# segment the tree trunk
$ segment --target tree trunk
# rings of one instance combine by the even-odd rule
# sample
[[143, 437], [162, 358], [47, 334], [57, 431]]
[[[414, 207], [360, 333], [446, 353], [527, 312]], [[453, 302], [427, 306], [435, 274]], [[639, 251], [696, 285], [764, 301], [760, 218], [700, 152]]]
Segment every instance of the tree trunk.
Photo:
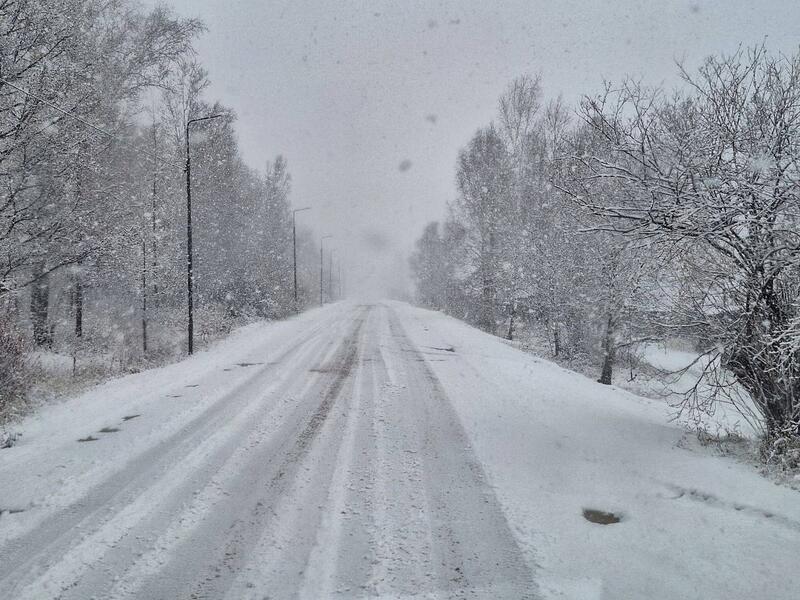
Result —
[[560, 330], [557, 321], [553, 326], [553, 333], [554, 353], [554, 357], [558, 357], [561, 353], [561, 349]]
[[45, 263], [42, 261], [35, 266], [34, 279], [32, 286], [30, 300], [30, 314], [33, 327], [33, 331], [34, 343], [38, 346], [48, 346], [51, 342], [48, 324], [49, 294], [49, 275], [45, 273]]
[[511, 304], [509, 326], [506, 338], [510, 341], [513, 341], [514, 323], [514, 319], [516, 311], [516, 305], [513, 301]]
[[481, 295], [480, 318], [479, 327], [488, 333], [495, 333], [495, 327], [493, 305], [493, 283], [488, 267], [484, 266], [481, 281], [482, 286]]
[[74, 293], [75, 325], [75, 334], [76, 338], [82, 338], [83, 324], [83, 289], [80, 270], [81, 262], [78, 262], [79, 271], [75, 274]]
[[607, 322], [606, 332], [603, 341], [603, 361], [601, 373], [598, 383], [607, 385], [612, 385], [613, 368], [615, 360], [614, 331], [613, 317], [609, 316]]
[[[77, 339], [81, 339], [83, 330], [83, 297], [82, 274], [82, 258], [77, 261], [77, 269], [75, 275], [74, 297], [75, 319], [75, 335]], [[76, 201], [82, 202], [83, 180], [83, 171], [81, 161], [86, 153], [86, 142], [84, 141], [79, 145], [75, 171], [76, 191], [75, 189]], [[80, 241], [79, 248], [82, 243], [82, 235]]]
[[494, 311], [495, 289], [493, 274], [493, 261], [494, 235], [489, 233], [488, 251], [484, 245], [481, 255], [481, 301], [479, 323], [480, 328], [492, 334], [496, 333], [496, 327]]
[[493, 317], [493, 313], [490, 300], [488, 298], [489, 294], [485, 292], [481, 304], [480, 318], [479, 325], [481, 329], [489, 333], [494, 333], [495, 326]]

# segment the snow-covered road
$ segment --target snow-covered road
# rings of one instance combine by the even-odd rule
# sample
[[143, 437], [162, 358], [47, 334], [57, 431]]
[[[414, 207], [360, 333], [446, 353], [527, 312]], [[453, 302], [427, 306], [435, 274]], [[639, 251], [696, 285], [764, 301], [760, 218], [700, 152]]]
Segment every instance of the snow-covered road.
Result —
[[[333, 598], [793, 598], [797, 587], [796, 557], [800, 546], [800, 495], [758, 476], [750, 467], [687, 445], [680, 429], [668, 424], [663, 406], [590, 381], [523, 353], [447, 317], [395, 303], [364, 305], [337, 303], [280, 323], [254, 325], [182, 363], [113, 381], [27, 419], [21, 444], [0, 454], [0, 598], [26, 599]], [[612, 509], [624, 517], [617, 525], [599, 526], [582, 519], [582, 508]]]
[[[169, 428], [162, 410], [136, 406], [135, 420], [120, 414], [119, 432], [101, 434], [89, 423], [81, 433], [94, 434], [98, 441], [78, 443], [73, 436], [27, 473], [2, 471], [3, 481], [21, 481], [75, 454], [92, 465], [113, 462], [112, 467], [77, 496], [6, 542], [0, 563], [0, 596], [12, 598], [257, 598], [385, 596], [531, 598], [536, 596], [531, 573], [466, 436], [422, 354], [410, 343], [395, 313], [385, 306], [341, 306], [321, 311], [284, 344], [266, 338], [238, 364], [221, 352], [222, 366], [246, 371], [229, 390], [217, 380], [230, 372], [219, 369], [159, 391], [160, 403], [187, 404], [202, 396], [205, 388], [216, 387], [198, 410], [175, 410], [175, 426]], [[132, 457], [125, 454], [124, 436], [152, 436], [154, 443]], [[147, 431], [152, 426], [165, 428], [160, 434]]]

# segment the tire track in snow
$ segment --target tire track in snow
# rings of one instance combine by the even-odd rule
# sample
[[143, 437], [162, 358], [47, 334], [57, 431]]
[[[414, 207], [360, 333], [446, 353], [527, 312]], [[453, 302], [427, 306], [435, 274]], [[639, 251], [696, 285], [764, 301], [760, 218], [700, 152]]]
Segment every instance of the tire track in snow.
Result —
[[[206, 441], [222, 428], [232, 414], [260, 401], [260, 396], [247, 392], [254, 388], [261, 388], [278, 366], [314, 344], [318, 336], [326, 327], [321, 323], [292, 344], [268, 364], [253, 372], [175, 432], [128, 462], [120, 470], [90, 489], [83, 499], [48, 516], [31, 531], [20, 537], [12, 540], [1, 549], [3, 558], [0, 562], [0, 591], [7, 590], [10, 597], [16, 597], [21, 587], [47, 575], [53, 567], [66, 567], [63, 562], [79, 544], [97, 534], [162, 479], [169, 477], [172, 468], [180, 464], [189, 454], [204, 446]], [[79, 575], [86, 565], [66, 569], [66, 577]], [[92, 549], [91, 554], [101, 556], [110, 548], [101, 541], [101, 547]], [[127, 533], [123, 529], [116, 537], [121, 538]], [[235, 443], [227, 449], [231, 451], [237, 447]], [[196, 485], [196, 481], [187, 481], [187, 485]], [[54, 585], [56, 581], [40, 582]], [[69, 581], [64, 581], [62, 585], [69, 585]], [[102, 536], [108, 542], [109, 536]]]
[[[326, 588], [326, 579], [336, 567], [336, 560], [328, 561], [329, 556], [342, 556], [336, 545], [336, 536], [329, 536], [330, 527], [339, 528], [343, 515], [333, 509], [342, 492], [337, 474], [345, 471], [340, 463], [349, 464], [352, 458], [347, 441], [347, 431], [357, 421], [358, 385], [363, 375], [364, 349], [369, 337], [369, 323], [374, 313], [370, 307], [366, 322], [357, 340], [358, 353], [351, 377], [347, 379], [339, 393], [339, 397], [313, 444], [295, 472], [293, 479], [273, 507], [273, 516], [256, 545], [249, 553], [249, 559], [225, 597], [232, 600], [301, 597], [305, 594], [313, 598], [321, 598], [320, 587]], [[362, 429], [359, 425], [355, 430], [359, 436]], [[322, 549], [319, 544], [332, 544]]]
[[335, 450], [335, 467], [327, 484], [327, 493], [316, 534], [306, 560], [298, 596], [302, 600], [315, 600], [319, 598], [332, 598], [339, 583], [337, 576], [342, 567], [350, 574], [364, 572], [369, 573], [369, 554], [372, 549], [371, 527], [360, 528], [356, 533], [349, 529], [346, 536], [347, 521], [353, 518], [362, 519], [369, 516], [370, 505], [368, 494], [374, 474], [369, 456], [365, 456], [365, 437], [371, 430], [371, 372], [363, 367], [372, 361], [370, 344], [371, 340], [370, 332], [374, 324], [375, 311], [370, 310], [358, 348], [357, 367], [353, 375], [351, 399], [342, 420], [338, 446]]
[[[147, 570], [137, 572], [140, 578], [146, 573], [157, 571], [166, 561], [165, 557], [181, 540], [184, 532], [197, 524], [215, 502], [223, 501], [228, 495], [226, 483], [242, 458], [252, 452], [269, 432], [265, 432], [268, 423], [282, 418], [281, 412], [284, 408], [279, 399], [286, 397], [294, 379], [299, 375], [302, 367], [293, 370], [285, 369], [277, 373], [266, 389], [260, 391], [258, 398], [232, 416], [190, 455], [182, 458], [180, 470], [185, 473], [172, 481], [153, 485], [124, 510], [140, 519], [127, 527], [119, 519], [106, 525], [112, 533], [116, 526], [119, 544], [115, 544], [101, 558], [101, 569], [95, 568], [82, 577], [78, 585], [70, 589], [62, 598], [79, 600], [92, 595], [85, 590], [104, 590], [104, 595], [111, 581], [118, 587], [137, 586], [130, 582], [131, 565], [147, 565]], [[324, 353], [333, 344], [332, 340], [317, 347], [314, 339], [314, 346], [292, 356], [296, 360]], [[189, 474], [183, 465], [195, 454], [196, 468]], [[221, 437], [221, 448], [215, 448], [214, 437]], [[187, 497], [191, 500], [187, 509]]]
[[[186, 427], [200, 427], [176, 438], [156, 464], [142, 467], [148, 474], [127, 471], [139, 480], [105, 506], [101, 504], [86, 512], [87, 535], [52, 546], [41, 559], [73, 565], [58, 582], [64, 594], [41, 595], [37, 598], [164, 598], [252, 599], [297, 597], [318, 598], [390, 597], [536, 599], [536, 585], [457, 416], [423, 354], [411, 343], [392, 308], [381, 306], [360, 308], [339, 324], [321, 323], [322, 332], [290, 357], [295, 364], [261, 370], [250, 386], [268, 385], [256, 398], [227, 394], [206, 411], [227, 403], [215, 417], [193, 419]], [[90, 537], [96, 553], [87, 564], [81, 564], [81, 552], [71, 559], [65, 554]], [[197, 468], [169, 483], [175, 461], [196, 461]], [[113, 533], [118, 547], [108, 549], [106, 533]], [[204, 457], [204, 445], [215, 447]], [[450, 352], [446, 360], [461, 360]]]
[[428, 515], [433, 543], [432, 560], [436, 582], [433, 590], [440, 598], [497, 598], [534, 599], [540, 596], [530, 569], [507, 522], [499, 501], [493, 491], [456, 412], [421, 351], [411, 342], [394, 310], [387, 306], [390, 330], [404, 358], [402, 363], [405, 372], [406, 396], [409, 402], [415, 402], [423, 423], [420, 453]]
[[358, 314], [350, 332], [340, 344], [332, 359], [327, 360], [321, 365], [303, 365], [303, 370], [314, 373], [298, 399], [296, 408], [284, 421], [268, 442], [251, 453], [232, 482], [228, 482], [225, 487], [231, 503], [218, 505], [181, 540], [180, 545], [172, 550], [166, 562], [137, 587], [120, 590], [137, 598], [222, 598], [236, 581], [258, 541], [278, 516], [273, 509], [291, 485], [304, 459], [328, 417], [355, 363], [357, 346], [355, 342], [363, 324], [363, 314]]

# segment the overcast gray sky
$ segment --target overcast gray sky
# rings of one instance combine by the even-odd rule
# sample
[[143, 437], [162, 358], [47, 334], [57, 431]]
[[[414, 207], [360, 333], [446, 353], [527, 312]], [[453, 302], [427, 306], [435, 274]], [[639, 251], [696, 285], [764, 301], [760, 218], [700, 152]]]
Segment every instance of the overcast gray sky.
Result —
[[[212, 81], [209, 97], [234, 108], [239, 116], [238, 132], [245, 159], [257, 169], [279, 152], [287, 157], [293, 179], [293, 204], [315, 207], [301, 217], [320, 234], [334, 234], [339, 255], [344, 256], [352, 289], [381, 289], [404, 276], [407, 256], [426, 221], [443, 217], [445, 204], [455, 196], [455, 165], [457, 154], [477, 128], [487, 124], [495, 115], [498, 97], [514, 76], [541, 73], [546, 96], [562, 94], [570, 102], [599, 89], [603, 79], [617, 80], [629, 73], [653, 84], [677, 85], [675, 61], [681, 59], [693, 66], [708, 54], [734, 51], [739, 43], [752, 44], [766, 39], [770, 50], [795, 52], [800, 42], [800, 0], [641, 1], [585, 0], [436, 1], [174, 0], [167, 2], [183, 15], [202, 17], [209, 29], [196, 46]], [[410, 168], [400, 170], [401, 162], [410, 160]]]

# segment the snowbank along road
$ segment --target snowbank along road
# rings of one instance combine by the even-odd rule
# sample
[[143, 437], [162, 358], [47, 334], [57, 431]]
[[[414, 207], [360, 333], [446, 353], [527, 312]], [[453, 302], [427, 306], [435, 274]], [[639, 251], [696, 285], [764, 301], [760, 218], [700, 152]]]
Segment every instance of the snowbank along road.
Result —
[[[121, 415], [121, 425], [68, 440], [51, 459], [54, 465], [76, 451], [89, 460], [115, 460], [114, 468], [86, 486], [85, 492], [4, 541], [0, 566], [0, 596], [7, 598], [332, 598], [339, 597], [538, 598], [531, 572], [455, 412], [422, 354], [409, 340], [397, 315], [387, 306], [352, 305], [329, 310], [304, 323], [284, 342], [266, 339], [236, 366], [236, 370], [215, 370], [160, 394], [163, 403], [189, 404], [209, 386], [222, 387], [221, 393], [203, 402], [202, 410], [175, 411], [176, 426], [157, 435], [145, 430], [148, 419], [169, 419], [171, 415]], [[142, 435], [153, 437], [154, 444], [131, 456], [115, 455], [114, 438]], [[226, 390], [217, 379], [235, 371], [236, 385]]]
[[[287, 598], [484, 599], [796, 599], [800, 583], [800, 494], [758, 475], [752, 466], [703, 448], [671, 421], [665, 404], [593, 382], [445, 316], [398, 303], [360, 305], [341, 302], [281, 322], [251, 325], [184, 362], [109, 382], [73, 399], [45, 408], [21, 425], [23, 436], [17, 446], [0, 452], [0, 599], [282, 599]], [[614, 512], [620, 521], [605, 526], [583, 518], [593, 510]]]

